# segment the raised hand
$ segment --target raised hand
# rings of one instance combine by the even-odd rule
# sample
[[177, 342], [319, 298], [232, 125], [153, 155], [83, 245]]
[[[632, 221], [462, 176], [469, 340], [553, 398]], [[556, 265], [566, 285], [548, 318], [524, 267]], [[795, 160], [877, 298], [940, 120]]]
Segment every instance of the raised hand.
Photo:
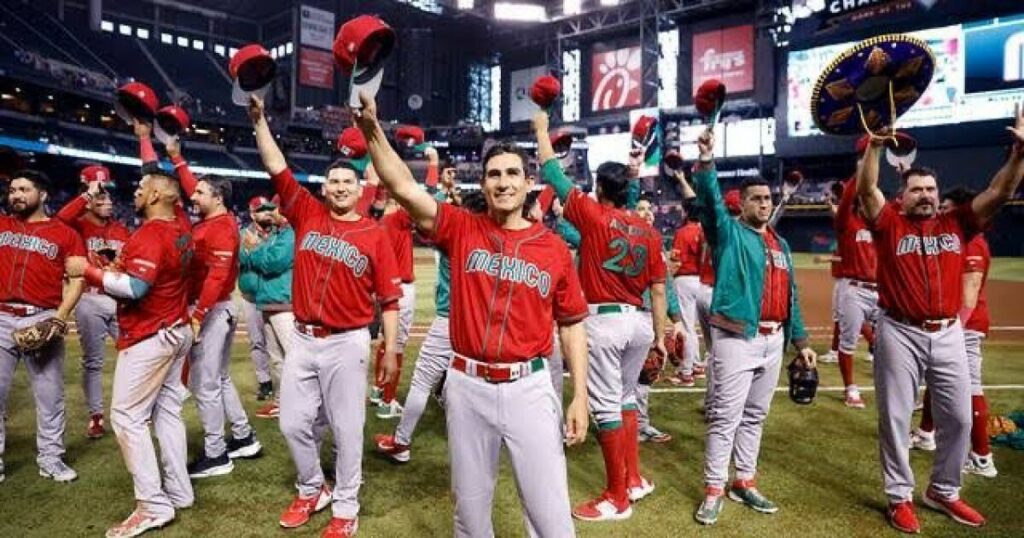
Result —
[[247, 109], [250, 119], [253, 123], [256, 123], [263, 119], [265, 115], [265, 104], [262, 98], [259, 97], [254, 94], [250, 94], [250, 101]]
[[147, 138], [151, 137], [152, 133], [152, 124], [133, 117], [132, 122], [134, 134], [139, 138]]

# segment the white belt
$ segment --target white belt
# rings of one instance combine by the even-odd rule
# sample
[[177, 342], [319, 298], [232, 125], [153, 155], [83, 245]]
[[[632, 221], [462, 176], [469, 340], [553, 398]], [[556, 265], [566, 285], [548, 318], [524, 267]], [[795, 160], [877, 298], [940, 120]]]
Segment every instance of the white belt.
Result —
[[599, 304], [588, 304], [588, 310], [591, 315], [609, 314], [618, 313], [632, 313], [640, 311], [641, 309], [631, 304], [615, 303], [601, 303]]

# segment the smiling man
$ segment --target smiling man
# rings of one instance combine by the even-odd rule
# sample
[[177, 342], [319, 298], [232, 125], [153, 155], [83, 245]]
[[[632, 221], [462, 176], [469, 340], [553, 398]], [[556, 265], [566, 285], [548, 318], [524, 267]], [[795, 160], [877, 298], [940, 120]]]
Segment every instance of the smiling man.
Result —
[[493, 536], [491, 510], [502, 444], [508, 449], [530, 536], [575, 536], [570, 510], [559, 401], [547, 371], [552, 348], [551, 328], [557, 321], [562, 349], [573, 376], [574, 397], [565, 414], [565, 442], [571, 446], [585, 439], [587, 423], [585, 334], [581, 322], [588, 313], [567, 246], [541, 224], [525, 219], [522, 208], [533, 183], [526, 174], [527, 158], [516, 145], [501, 143], [492, 147], [483, 157], [484, 174], [479, 183], [489, 211], [479, 216], [448, 204], [439, 203], [413, 179], [412, 174], [389, 144], [377, 118], [376, 102], [362, 93], [362, 110], [353, 114], [366, 137], [375, 169], [393, 197], [408, 211], [420, 230], [430, 233], [438, 246], [449, 254], [452, 271], [450, 332], [454, 353], [444, 387], [449, 448], [455, 508], [455, 535], [459, 537]]
[[[249, 109], [261, 158], [281, 201], [281, 212], [295, 228], [296, 242], [292, 296], [295, 327], [285, 359], [280, 390], [280, 425], [298, 472], [298, 495], [279, 519], [280, 526], [290, 528], [304, 525], [312, 514], [333, 501], [333, 517], [321, 537], [343, 538], [355, 535], [358, 528], [358, 494], [362, 479], [362, 457], [370, 334], [368, 328], [374, 316], [374, 301], [380, 304], [385, 351], [378, 384], [390, 382], [397, 373], [398, 302], [401, 297], [400, 277], [393, 249], [385, 231], [376, 221], [361, 216], [356, 209], [362, 192], [358, 169], [345, 158], [329, 165], [321, 191], [325, 201], [320, 202], [296, 181], [267, 124], [262, 100], [252, 96]], [[314, 425], [323, 423], [323, 414], [331, 430], [336, 450], [334, 493], [327, 484], [320, 466], [319, 444]]]

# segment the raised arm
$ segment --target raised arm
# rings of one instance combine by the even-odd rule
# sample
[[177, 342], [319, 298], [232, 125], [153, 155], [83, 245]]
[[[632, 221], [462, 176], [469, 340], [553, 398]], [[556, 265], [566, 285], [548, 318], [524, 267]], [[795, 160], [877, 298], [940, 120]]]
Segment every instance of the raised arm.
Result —
[[421, 230], [433, 231], [438, 209], [437, 203], [431, 195], [418, 186], [409, 169], [390, 145], [377, 117], [377, 106], [374, 99], [361, 92], [360, 99], [363, 107], [361, 111], [353, 111], [355, 121], [364, 134], [375, 170], [381, 181], [398, 203], [406, 209]]
[[1015, 125], [1006, 129], [1012, 134], [1014, 141], [1007, 161], [1000, 170], [996, 173], [987, 189], [979, 193], [972, 201], [972, 209], [982, 227], [989, 223], [996, 212], [1013, 196], [1024, 177], [1024, 111], [1019, 103], [1015, 107]]
[[265, 168], [271, 178], [271, 182], [281, 199], [281, 210], [290, 220], [301, 216], [301, 211], [297, 210], [296, 205], [300, 196], [313, 197], [294, 178], [289, 169], [284, 156], [277, 144], [271, 131], [264, 112], [264, 104], [263, 100], [253, 95], [250, 99], [248, 113], [253, 124], [258, 151]]
[[726, 209], [718, 180], [714, 162], [714, 154], [715, 138], [712, 129], [707, 129], [701, 135], [698, 140], [700, 156], [693, 175], [694, 189], [697, 194], [697, 203], [700, 208], [698, 215], [701, 222], [706, 239], [713, 250], [718, 243], [720, 234], [727, 226], [735, 222]]
[[879, 176], [879, 165], [884, 139], [873, 137], [864, 155], [859, 161], [856, 179], [856, 191], [861, 203], [865, 218], [870, 222], [875, 221], [885, 205], [885, 198], [878, 186]]
[[77, 231], [81, 232], [78, 219], [84, 214], [90, 201], [100, 192], [101, 187], [100, 182], [96, 181], [89, 184], [87, 191], [72, 199], [55, 215], [57, 219], [68, 225]]
[[533, 116], [532, 123], [538, 146], [538, 158], [542, 166], [541, 172], [544, 181], [552, 186], [559, 200], [565, 202], [574, 185], [572, 181], [565, 175], [557, 158], [549, 134], [549, 118], [547, 112], [539, 109]]
[[186, 196], [190, 199], [196, 189], [198, 183], [190, 169], [187, 162], [183, 157], [181, 153], [181, 145], [179, 140], [175, 137], [170, 140], [164, 147], [174, 167]]

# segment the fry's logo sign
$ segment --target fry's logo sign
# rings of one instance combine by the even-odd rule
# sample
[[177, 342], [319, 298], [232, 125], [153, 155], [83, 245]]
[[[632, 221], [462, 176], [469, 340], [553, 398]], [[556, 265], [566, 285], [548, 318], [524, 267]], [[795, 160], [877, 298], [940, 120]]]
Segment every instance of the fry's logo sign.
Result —
[[692, 51], [693, 93], [705, 81], [712, 78], [720, 80], [724, 83], [729, 93], [750, 91], [754, 89], [754, 33], [752, 24], [694, 34]]

